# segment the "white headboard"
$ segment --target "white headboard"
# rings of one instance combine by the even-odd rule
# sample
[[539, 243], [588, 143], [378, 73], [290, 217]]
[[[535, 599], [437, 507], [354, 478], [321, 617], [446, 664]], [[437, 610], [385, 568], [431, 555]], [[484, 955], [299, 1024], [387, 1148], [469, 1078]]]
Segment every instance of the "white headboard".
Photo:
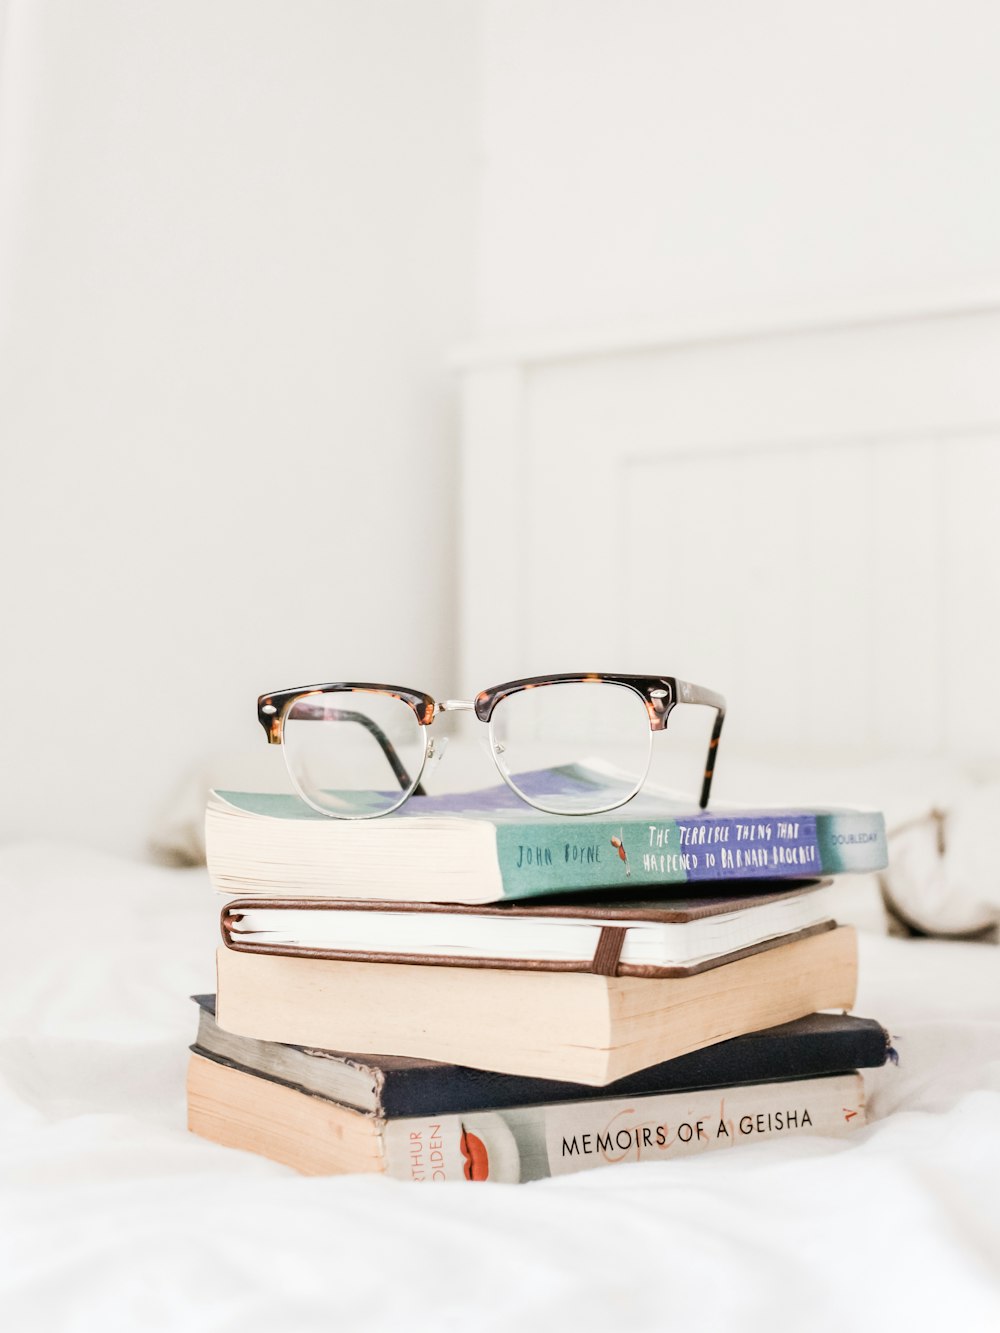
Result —
[[460, 686], [464, 692], [517, 675], [569, 669], [663, 671], [719, 688], [730, 697], [729, 744], [769, 752], [805, 747], [810, 754], [983, 757], [1000, 756], [1000, 317], [999, 303], [946, 311], [902, 311], [861, 319], [832, 317], [772, 327], [644, 330], [609, 339], [584, 338], [472, 350], [459, 359], [463, 383]]

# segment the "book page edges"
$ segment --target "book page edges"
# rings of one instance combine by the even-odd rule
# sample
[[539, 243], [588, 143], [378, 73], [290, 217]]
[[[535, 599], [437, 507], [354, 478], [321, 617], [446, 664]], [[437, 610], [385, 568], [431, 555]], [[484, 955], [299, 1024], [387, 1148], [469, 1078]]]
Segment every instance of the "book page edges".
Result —
[[367, 1050], [479, 1067], [505, 1073], [568, 1080], [599, 1087], [638, 1070], [732, 1037], [787, 1022], [825, 1008], [849, 1008], [854, 1002], [857, 971], [856, 938], [852, 928], [840, 928], [681, 979], [607, 978], [593, 974], [422, 967], [410, 964], [352, 963], [217, 951], [219, 1024], [239, 1034], [321, 1048]]
[[380, 1120], [318, 1097], [192, 1053], [189, 1060], [187, 1082], [188, 1130], [222, 1146], [256, 1152], [305, 1174], [382, 1173], [385, 1169]]
[[[377, 898], [388, 902], [413, 900], [415, 889], [428, 885], [421, 897], [463, 904], [491, 904], [505, 897], [494, 823], [487, 818], [393, 819], [346, 821], [321, 816], [296, 818], [251, 813], [213, 793], [205, 810], [206, 860], [213, 888], [227, 897]], [[438, 868], [427, 870], [442, 837], [447, 839], [447, 856], [437, 856]], [[372, 830], [371, 823], [388, 824], [388, 829]]]
[[[776, 1026], [824, 1009], [849, 1010], [855, 1004], [858, 972], [855, 928], [842, 926], [831, 932], [809, 937], [763, 954], [755, 954], [713, 972], [699, 973], [684, 979], [685, 992], [671, 1012], [671, 1021], [683, 1025], [684, 1051], [673, 1051], [678, 1055], [703, 1048], [734, 1037]], [[612, 1009], [612, 1033], [620, 1036], [608, 1053], [608, 1082], [613, 1081], [672, 1055], [658, 1056], [664, 1019], [661, 1010], [649, 1007], [642, 990], [615, 990], [621, 979], [613, 979], [609, 999]]]

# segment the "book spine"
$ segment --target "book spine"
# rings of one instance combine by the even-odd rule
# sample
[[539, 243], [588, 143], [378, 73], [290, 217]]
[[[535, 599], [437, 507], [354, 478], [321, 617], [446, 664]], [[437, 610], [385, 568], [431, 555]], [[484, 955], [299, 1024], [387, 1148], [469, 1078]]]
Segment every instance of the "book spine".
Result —
[[864, 1086], [857, 1073], [791, 1082], [633, 1098], [519, 1108], [466, 1115], [399, 1119], [384, 1123], [383, 1148], [386, 1173], [395, 1178], [426, 1183], [460, 1180], [516, 1183], [631, 1161], [661, 1161], [765, 1139], [805, 1134], [842, 1136], [865, 1124]]
[[887, 865], [885, 821], [880, 813], [849, 812], [825, 814], [785, 811], [735, 817], [709, 813], [664, 820], [624, 820], [619, 823], [576, 821], [496, 825], [497, 855], [506, 898], [520, 899], [565, 889], [609, 888], [638, 891], [649, 885], [704, 884], [719, 881], [806, 878], [845, 872], [872, 872]]

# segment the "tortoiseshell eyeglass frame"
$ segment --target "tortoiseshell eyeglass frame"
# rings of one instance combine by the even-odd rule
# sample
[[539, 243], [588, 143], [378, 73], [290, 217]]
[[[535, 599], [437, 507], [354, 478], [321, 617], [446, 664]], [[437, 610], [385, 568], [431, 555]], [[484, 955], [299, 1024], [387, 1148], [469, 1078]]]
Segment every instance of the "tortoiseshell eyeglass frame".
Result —
[[[612, 673], [563, 673], [515, 680], [484, 689], [472, 700], [437, 700], [422, 691], [382, 684], [358, 682], [332, 682], [270, 692], [257, 698], [258, 719], [270, 744], [282, 744], [284, 722], [290, 710], [298, 704], [296, 720], [309, 720], [301, 701], [315, 698], [315, 720], [353, 721], [365, 727], [382, 750], [404, 794], [393, 810], [411, 795], [426, 795], [421, 782], [428, 746], [415, 779], [408, 773], [389, 737], [373, 719], [355, 710], [331, 707], [326, 697], [354, 693], [375, 693], [399, 699], [411, 708], [419, 725], [428, 728], [439, 713], [472, 710], [480, 721], [488, 724], [498, 703], [512, 695], [547, 685], [581, 683], [606, 683], [630, 689], [643, 700], [652, 732], [666, 730], [669, 715], [678, 704], [704, 705], [716, 711], [698, 803], [702, 810], [708, 805], [719, 742], [727, 708], [724, 697], [713, 690], [670, 676], [652, 676]], [[496, 764], [505, 782], [524, 800], [524, 794], [511, 784], [500, 763]], [[341, 818], [326, 810], [319, 812]]]

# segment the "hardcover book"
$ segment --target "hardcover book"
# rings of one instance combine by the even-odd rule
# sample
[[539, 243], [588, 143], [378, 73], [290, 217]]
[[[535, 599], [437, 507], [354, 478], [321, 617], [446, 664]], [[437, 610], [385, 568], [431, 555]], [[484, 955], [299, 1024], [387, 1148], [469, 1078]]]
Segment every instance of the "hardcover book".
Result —
[[466, 906], [333, 900], [236, 900], [222, 910], [222, 939], [229, 948], [243, 951], [351, 960], [554, 970], [592, 970], [609, 975], [658, 977], [687, 975], [780, 943], [790, 937], [835, 928], [826, 880], [792, 890], [764, 894], [640, 900], [570, 897], [524, 905], [514, 902], [485, 906]]
[[[228, 896], [333, 898], [483, 903], [594, 889], [633, 895], [665, 886], [697, 885], [703, 892], [722, 882], [810, 879], [848, 871], [872, 872], [886, 865], [885, 826], [880, 813], [829, 809], [748, 809], [720, 804], [704, 811], [648, 786], [624, 807], [600, 816], [558, 817], [530, 808], [504, 785], [467, 794], [412, 797], [398, 812], [377, 819], [341, 820], [323, 816], [292, 795], [213, 791], [206, 813], [207, 862], [214, 887]], [[580, 765], [554, 771], [567, 791], [586, 786], [589, 770]], [[552, 771], [517, 775], [522, 790], [553, 783]]]
[[188, 1074], [188, 1126], [194, 1133], [223, 1145], [256, 1152], [308, 1174], [374, 1172], [416, 1182], [475, 1181], [521, 1182], [629, 1161], [659, 1161], [765, 1139], [806, 1134], [847, 1135], [865, 1123], [864, 1083], [857, 1073], [730, 1088], [520, 1107], [501, 1110], [384, 1120], [193, 1053]]
[[199, 1026], [193, 1053], [381, 1118], [443, 1116], [545, 1103], [640, 1096], [748, 1084], [780, 1082], [882, 1066], [891, 1055], [889, 1034], [875, 1021], [843, 1014], [813, 1014], [792, 1022], [725, 1041], [639, 1071], [602, 1088], [542, 1078], [527, 1078], [412, 1058], [335, 1052], [293, 1046], [228, 1033], [215, 1021], [215, 995], [193, 996], [199, 1006]]
[[687, 975], [654, 979], [579, 971], [414, 965], [409, 963], [356, 962], [218, 949], [218, 1024], [235, 1034], [323, 1049], [377, 1051], [517, 1074], [600, 1085], [706, 1046], [828, 1008], [847, 1009], [853, 1005], [858, 968], [854, 930], [838, 926]]

